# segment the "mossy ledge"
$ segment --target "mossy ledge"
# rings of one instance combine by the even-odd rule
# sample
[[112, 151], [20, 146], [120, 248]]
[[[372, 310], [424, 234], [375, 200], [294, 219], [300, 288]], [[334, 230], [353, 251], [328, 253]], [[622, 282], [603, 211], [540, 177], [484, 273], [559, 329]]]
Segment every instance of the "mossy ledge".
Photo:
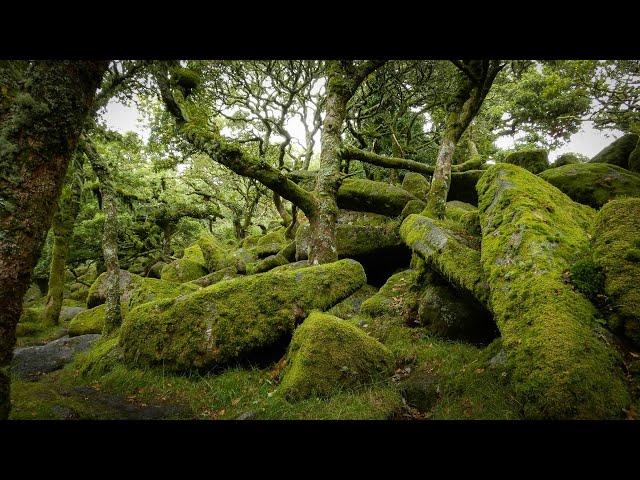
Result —
[[514, 388], [527, 419], [593, 419], [620, 418], [630, 401], [617, 354], [604, 339], [606, 334], [596, 321], [596, 308], [581, 294], [563, 281], [563, 275], [588, 243], [587, 231], [595, 215], [592, 209], [574, 202], [559, 190], [522, 168], [507, 164], [498, 164], [489, 168], [478, 184], [480, 218], [482, 229], [482, 265], [490, 285], [490, 306], [501, 333]]
[[160, 364], [172, 370], [205, 369], [245, 360], [281, 343], [313, 309], [326, 310], [353, 293], [366, 283], [366, 275], [361, 265], [354, 260], [347, 259], [336, 262], [287, 271], [270, 272], [233, 279], [212, 285], [187, 296], [148, 303], [129, 311], [121, 329], [121, 343], [126, 361], [133, 364]]

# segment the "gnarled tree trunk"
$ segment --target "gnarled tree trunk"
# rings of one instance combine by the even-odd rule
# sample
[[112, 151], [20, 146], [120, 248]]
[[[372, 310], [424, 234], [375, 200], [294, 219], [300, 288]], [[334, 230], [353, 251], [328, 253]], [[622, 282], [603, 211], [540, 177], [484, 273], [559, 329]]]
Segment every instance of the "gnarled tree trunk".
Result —
[[68, 181], [63, 190], [58, 210], [54, 216], [52, 225], [54, 237], [48, 287], [43, 314], [43, 323], [47, 325], [54, 325], [58, 324], [63, 298], [66, 264], [76, 219], [80, 209], [80, 199], [82, 183], [79, 179], [75, 178], [74, 170], [70, 169], [68, 175]]
[[[2, 61], [0, 65], [2, 92], [0, 96], [0, 142], [4, 146], [0, 151], [0, 229], [2, 233], [0, 239], [0, 370], [11, 362], [15, 340], [15, 328], [21, 313], [23, 297], [30, 283], [30, 276], [40, 254], [46, 234], [50, 226], [70, 158], [74, 151], [84, 123], [91, 109], [98, 85], [107, 67], [107, 61], [46, 61], [22, 62]], [[0, 418], [7, 418], [10, 408], [8, 375], [0, 371]]]

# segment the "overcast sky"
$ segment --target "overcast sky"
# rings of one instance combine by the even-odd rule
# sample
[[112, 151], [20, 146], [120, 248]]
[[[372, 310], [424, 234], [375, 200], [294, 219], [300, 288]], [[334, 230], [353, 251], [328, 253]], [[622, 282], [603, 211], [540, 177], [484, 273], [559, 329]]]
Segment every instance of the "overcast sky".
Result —
[[[570, 140], [565, 146], [550, 153], [549, 157], [552, 161], [563, 153], [570, 152], [581, 153], [591, 158], [597, 153], [614, 140], [622, 136], [622, 132], [613, 130], [605, 131], [594, 130], [590, 122], [585, 122], [581, 131], [573, 135]], [[112, 100], [107, 106], [106, 111], [103, 117], [109, 128], [124, 133], [128, 131], [133, 131], [137, 133], [146, 141], [148, 137], [148, 129], [138, 121], [138, 112], [135, 104], [128, 106]], [[288, 126], [292, 135], [297, 138], [300, 143], [304, 143], [304, 130], [298, 118]], [[501, 137], [496, 143], [497, 147], [505, 149], [513, 146], [513, 138], [507, 137]], [[316, 141], [316, 149], [319, 145], [319, 141]]]

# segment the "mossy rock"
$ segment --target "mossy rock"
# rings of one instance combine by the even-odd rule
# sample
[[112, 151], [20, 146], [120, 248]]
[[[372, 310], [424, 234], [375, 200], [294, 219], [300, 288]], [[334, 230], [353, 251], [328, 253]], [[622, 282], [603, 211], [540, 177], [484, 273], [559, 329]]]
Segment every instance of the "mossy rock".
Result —
[[194, 280], [204, 275], [209, 272], [213, 272], [231, 265], [230, 255], [226, 248], [213, 236], [208, 235], [199, 238], [197, 244], [199, 245], [205, 261], [204, 266], [209, 271], [188, 280]]
[[242, 241], [241, 246], [241, 247], [245, 249], [257, 246], [258, 242], [262, 236], [263, 235], [254, 235], [256, 236], [251, 236], [247, 237]]
[[564, 281], [564, 273], [582, 253], [589, 241], [588, 231], [596, 213], [591, 208], [574, 202], [559, 190], [523, 168], [507, 164], [497, 164], [488, 169], [478, 185], [480, 219], [482, 227], [482, 265], [490, 285], [490, 307], [501, 333], [513, 386], [526, 418], [561, 418], [590, 419], [620, 418], [629, 404], [629, 395], [622, 374], [619, 355], [606, 340], [606, 333], [597, 322], [595, 307], [581, 294]]
[[167, 263], [162, 261], [158, 261], [153, 264], [149, 269], [147, 275], [147, 277], [159, 279], [161, 278], [161, 274], [163, 269], [166, 265], [169, 265]]
[[407, 203], [405, 207], [402, 211], [399, 217], [401, 221], [411, 214], [418, 214], [422, 212], [426, 207], [426, 203], [420, 200], [412, 200]]
[[[336, 244], [339, 258], [352, 258], [361, 255], [366, 255], [402, 245], [402, 241], [399, 235], [400, 222], [391, 219], [380, 225], [338, 224], [336, 228]], [[296, 251], [295, 256], [297, 260], [307, 259], [311, 243], [311, 234], [309, 224], [300, 225], [296, 233], [295, 241]]]
[[400, 214], [409, 201], [417, 199], [414, 195], [402, 188], [385, 183], [362, 179], [346, 179], [341, 185], [338, 191], [337, 202], [339, 208], [347, 210], [351, 210], [371, 212], [389, 216], [396, 216]]
[[257, 246], [261, 246], [275, 243], [279, 244], [283, 244], [287, 241], [284, 236], [284, 229], [280, 229], [273, 231], [266, 234], [261, 237], [260, 238], [257, 243]]
[[454, 200], [446, 203], [445, 208], [445, 217], [461, 224], [466, 231], [473, 235], [480, 235], [480, 229], [479, 216], [477, 207], [467, 203]]
[[600, 208], [609, 201], [618, 197], [629, 196], [640, 196], [640, 175], [633, 173], [628, 170], [606, 163], [583, 163], [579, 164], [567, 165], [542, 172], [539, 176], [559, 189], [575, 201], [596, 208]]
[[200, 287], [206, 287], [214, 284], [221, 281], [227, 280], [238, 277], [239, 275], [237, 272], [235, 267], [227, 267], [199, 278], [190, 282]]
[[41, 299], [43, 295], [39, 287], [35, 284], [31, 284], [28, 289], [23, 298], [23, 304], [27, 304], [35, 302]]
[[337, 317], [313, 311], [306, 320], [296, 330], [287, 352], [287, 363], [277, 393], [292, 401], [300, 400], [313, 396], [328, 397], [342, 390], [352, 390], [365, 385], [383, 381], [390, 376], [393, 370], [393, 356], [386, 347], [360, 329]]
[[504, 162], [522, 167], [535, 174], [537, 174], [549, 168], [548, 151], [541, 149], [533, 149], [529, 150], [525, 150], [513, 152], [509, 154], [505, 157]]
[[[130, 309], [147, 302], [168, 298], [176, 298], [182, 295], [186, 295], [200, 289], [198, 285], [188, 283], [180, 284], [163, 280], [145, 277], [136, 276], [132, 276], [127, 289], [121, 296], [121, 312], [123, 317], [126, 317]], [[69, 332], [70, 336], [80, 335], [88, 333], [101, 333], [104, 324], [105, 312], [105, 305], [103, 304], [80, 313], [72, 319], [69, 325]]]
[[[94, 282], [90, 288], [86, 300], [88, 309], [90, 309], [102, 304], [106, 301], [106, 288], [107, 272], [103, 272]], [[132, 274], [125, 270], [120, 270], [119, 277], [119, 283], [121, 296], [127, 295], [133, 286], [130, 285], [133, 279], [143, 278], [135, 274]]]
[[364, 316], [373, 318], [380, 317], [387, 317], [395, 319], [396, 323], [403, 325], [414, 326], [418, 325], [419, 321], [417, 313], [418, 309], [418, 300], [421, 288], [418, 283], [419, 275], [417, 271], [413, 269], [408, 269], [392, 275], [382, 287], [372, 296], [362, 302], [359, 313]]
[[628, 161], [628, 169], [633, 172], [640, 174], [640, 140], [636, 147], [629, 156]]
[[426, 201], [427, 195], [429, 191], [430, 185], [427, 179], [422, 175], [418, 173], [410, 172], [404, 176], [402, 184], [402, 188], [414, 195], [418, 200]]
[[566, 165], [576, 164], [583, 163], [589, 159], [585, 157], [584, 158], [578, 154], [572, 153], [565, 153], [556, 158], [555, 162], [550, 166], [554, 168]]
[[400, 229], [401, 236], [406, 245], [422, 258], [426, 263], [454, 286], [471, 294], [483, 305], [487, 305], [489, 288], [480, 261], [480, 243], [477, 237], [468, 233], [460, 223], [448, 219], [436, 220], [422, 215], [412, 214], [404, 220]]
[[31, 307], [23, 308], [19, 321], [21, 323], [35, 323], [42, 322], [43, 312], [43, 306], [39, 306], [37, 307]]
[[602, 150], [589, 161], [592, 163], [603, 163], [612, 164], [626, 169], [629, 168], [629, 156], [636, 148], [638, 144], [639, 135], [633, 133], [629, 133], [616, 140]]
[[88, 334], [101, 334], [102, 332], [105, 320], [105, 303], [98, 306], [84, 311], [75, 316], [68, 325], [69, 336], [76, 336]]
[[366, 284], [351, 295], [342, 301], [330, 308], [327, 313], [343, 319], [349, 319], [358, 314], [363, 302], [377, 293], [378, 289], [370, 285]]
[[176, 298], [180, 296], [189, 294], [199, 290], [200, 286], [192, 283], [183, 283], [179, 284], [169, 281], [158, 279], [139, 277], [132, 282], [133, 287], [127, 296], [122, 296], [121, 301], [125, 314], [129, 310], [141, 304], [165, 298]]
[[40, 320], [36, 321], [20, 321], [16, 326], [15, 333], [16, 337], [29, 336], [38, 333], [42, 331], [46, 328]]
[[164, 266], [161, 272], [161, 280], [178, 283], [188, 282], [202, 277], [208, 273], [208, 272], [204, 265], [187, 259], [178, 259]]
[[593, 233], [593, 254], [595, 261], [604, 273], [604, 291], [610, 301], [613, 310], [608, 320], [610, 326], [633, 342], [636, 346], [640, 346], [640, 255], [640, 198], [627, 198], [610, 201], [598, 212]]
[[147, 303], [131, 310], [126, 317], [121, 328], [121, 342], [126, 360], [131, 363], [143, 365], [158, 364], [174, 370], [204, 369], [262, 357], [286, 340], [296, 325], [314, 309], [326, 310], [350, 295], [367, 282], [362, 265], [352, 260], [345, 260], [289, 271], [269, 272], [220, 282], [183, 297]]
[[204, 255], [200, 246], [197, 242], [184, 249], [184, 252], [182, 258], [188, 260], [204, 265], [206, 264]]

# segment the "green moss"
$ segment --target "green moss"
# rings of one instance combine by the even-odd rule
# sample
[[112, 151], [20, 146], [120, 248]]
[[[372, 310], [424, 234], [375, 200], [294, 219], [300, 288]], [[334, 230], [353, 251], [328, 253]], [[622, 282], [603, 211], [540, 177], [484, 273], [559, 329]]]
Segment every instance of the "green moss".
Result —
[[525, 150], [513, 152], [509, 154], [505, 157], [504, 162], [522, 167], [535, 174], [539, 173], [549, 168], [548, 153], [546, 150], [538, 149], [533, 149], [531, 150]]
[[615, 165], [626, 169], [629, 167], [628, 162], [629, 156], [637, 146], [639, 137], [637, 134], [630, 133], [624, 135], [620, 138], [616, 140], [606, 147], [591, 159], [590, 162], [595, 163], [606, 163]]
[[318, 312], [312, 312], [306, 320], [296, 329], [287, 354], [287, 365], [277, 392], [290, 400], [297, 400], [314, 396], [329, 396], [343, 389], [351, 389], [364, 385], [384, 381], [392, 374], [393, 358], [388, 349], [360, 329], [339, 318]]
[[579, 291], [589, 298], [595, 299], [597, 295], [604, 291], [604, 276], [602, 270], [591, 258], [587, 259], [582, 259], [571, 265], [570, 274], [571, 281]]
[[180, 283], [188, 282], [202, 277], [207, 274], [207, 269], [201, 264], [184, 258], [175, 260], [169, 264], [165, 265], [162, 269], [161, 274], [161, 280], [166, 281]]
[[312, 309], [325, 310], [352, 294], [367, 281], [360, 263], [347, 259], [336, 262], [289, 271], [270, 272], [233, 279], [204, 288], [188, 296], [148, 303], [131, 310], [124, 321], [121, 331], [121, 341], [127, 361], [137, 364], [162, 364], [171, 369], [207, 368], [245, 359], [272, 347], [287, 337], [298, 322], [305, 318]]
[[640, 173], [640, 143], [639, 141], [635, 148], [630, 154], [628, 158], [628, 169], [635, 173]]
[[426, 207], [426, 203], [420, 200], [412, 200], [407, 203], [405, 207], [402, 211], [399, 217], [401, 221], [405, 219], [408, 215], [413, 214], [418, 214], [422, 212]]
[[199, 278], [190, 282], [191, 283], [201, 287], [206, 287], [214, 284], [220, 281], [227, 280], [238, 277], [239, 276], [237, 272], [235, 267], [227, 267], [222, 269]]
[[[231, 265], [231, 261], [229, 253], [224, 246], [214, 237], [209, 235], [199, 238], [197, 243], [200, 247], [204, 257], [206, 269], [210, 272], [216, 271]], [[206, 272], [201, 275], [188, 280], [193, 280], [207, 273]]]
[[445, 217], [456, 222], [460, 223], [467, 232], [472, 235], [480, 235], [480, 227], [478, 209], [472, 205], [467, 203], [453, 200], [446, 203], [445, 212]]
[[488, 169], [478, 184], [480, 217], [482, 228], [482, 264], [491, 288], [490, 306], [501, 333], [514, 389], [527, 418], [619, 418], [630, 399], [621, 374], [618, 355], [603, 339], [604, 335], [596, 320], [596, 310], [587, 299], [563, 281], [563, 274], [575, 261], [588, 243], [587, 232], [595, 213], [588, 207], [575, 203], [556, 188], [520, 167], [506, 164], [498, 164]]
[[416, 197], [402, 188], [385, 183], [361, 179], [346, 179], [341, 185], [338, 191], [337, 203], [339, 208], [349, 210], [363, 211], [376, 213], [389, 216], [395, 216], [399, 215], [410, 200], [415, 200]]
[[259, 239], [263, 236], [261, 235], [254, 235], [256, 236], [251, 236], [247, 237], [243, 240], [241, 244], [242, 248], [250, 248], [256, 246], [257, 246]]
[[[397, 246], [402, 244], [399, 234], [399, 228], [400, 222], [388, 218], [376, 225], [364, 224], [338, 224], [336, 228], [336, 241], [339, 258], [354, 257], [359, 255], [368, 254], [381, 250]], [[296, 259], [307, 259], [311, 238], [309, 224], [304, 224], [299, 227], [296, 233]]]
[[566, 153], [556, 158], [555, 162], [550, 166], [554, 168], [566, 165], [583, 163], [589, 159], [579, 154], [573, 153]]
[[418, 173], [410, 172], [404, 176], [402, 184], [402, 188], [409, 192], [413, 195], [419, 200], [426, 201], [427, 196], [430, 186], [428, 180], [422, 175]]
[[598, 213], [593, 232], [593, 252], [596, 263], [603, 269], [605, 276], [604, 290], [613, 307], [613, 311], [608, 320], [611, 326], [619, 326], [623, 333], [628, 338], [636, 345], [640, 345], [640, 276], [640, 263], [638, 263], [637, 246], [640, 239], [640, 198], [627, 198], [610, 201]]
[[260, 246], [267, 245], [275, 243], [278, 244], [282, 244], [286, 242], [284, 235], [284, 229], [279, 229], [268, 233], [259, 238], [257, 245]]
[[441, 275], [455, 286], [470, 293], [483, 304], [487, 304], [488, 288], [480, 262], [480, 255], [478, 239], [468, 233], [456, 222], [448, 220], [435, 220], [425, 216], [412, 214], [404, 220], [400, 229], [400, 234], [405, 244], [409, 247]]
[[41, 323], [42, 321], [44, 306], [38, 306], [36, 307], [31, 307], [23, 308], [23, 310], [18, 323]]
[[[87, 308], [92, 308], [104, 303], [106, 300], [106, 288], [107, 272], [102, 272], [90, 287], [86, 302], [87, 304]], [[125, 303], [128, 299], [128, 296], [131, 290], [134, 286], [136, 281], [142, 278], [138, 275], [130, 273], [125, 270], [120, 270], [119, 279], [119, 283], [121, 295], [121, 303], [123, 296]], [[133, 281], [134, 285], [131, 285]]]
[[347, 319], [351, 318], [359, 313], [362, 303], [377, 293], [378, 289], [370, 285], [366, 284], [359, 289], [347, 298], [330, 308], [327, 313], [343, 319]]
[[81, 312], [72, 319], [68, 328], [70, 336], [75, 336], [87, 334], [98, 334], [102, 333], [105, 320], [105, 303], [96, 307]]
[[201, 247], [196, 243], [184, 249], [184, 253], [183, 254], [182, 259], [189, 260], [200, 264], [205, 265], [205, 259]]
[[599, 208], [609, 201], [618, 197], [629, 196], [640, 196], [640, 176], [622, 168], [606, 163], [584, 163], [564, 166], [543, 171], [539, 176], [559, 189], [575, 201], [595, 208]]

